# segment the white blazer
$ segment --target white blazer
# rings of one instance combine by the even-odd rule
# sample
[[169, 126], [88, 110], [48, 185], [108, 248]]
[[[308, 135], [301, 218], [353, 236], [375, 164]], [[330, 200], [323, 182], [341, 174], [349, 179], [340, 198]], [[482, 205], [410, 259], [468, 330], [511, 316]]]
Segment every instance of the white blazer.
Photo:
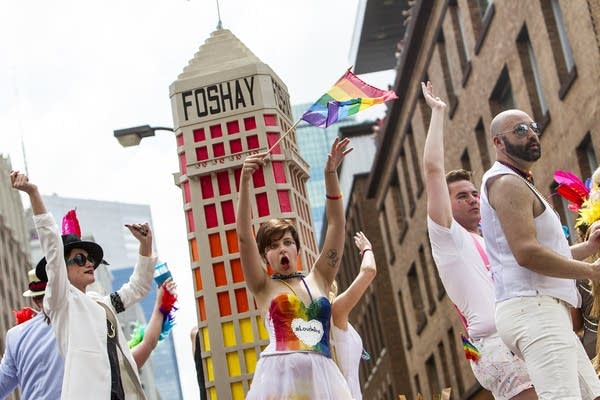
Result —
[[[52, 326], [55, 332], [59, 350], [65, 361], [65, 367], [62, 388], [62, 399], [74, 400], [76, 399], [105, 400], [110, 398], [111, 382], [111, 371], [107, 351], [107, 326], [105, 309], [96, 302], [102, 301], [116, 316], [116, 312], [110, 300], [110, 296], [101, 296], [92, 292], [85, 294], [70, 284], [68, 279], [62, 240], [58, 227], [50, 213], [34, 216], [34, 221], [47, 263], [46, 268], [48, 280], [44, 302], [44, 309], [50, 318]], [[156, 257], [145, 257], [140, 255], [130, 280], [118, 290], [118, 294], [126, 308], [143, 298], [151, 288]], [[129, 350], [121, 328], [117, 319], [120, 346], [128, 362], [136, 373], [136, 378], [139, 384], [138, 370]], [[126, 371], [122, 371], [122, 378], [126, 377]]]

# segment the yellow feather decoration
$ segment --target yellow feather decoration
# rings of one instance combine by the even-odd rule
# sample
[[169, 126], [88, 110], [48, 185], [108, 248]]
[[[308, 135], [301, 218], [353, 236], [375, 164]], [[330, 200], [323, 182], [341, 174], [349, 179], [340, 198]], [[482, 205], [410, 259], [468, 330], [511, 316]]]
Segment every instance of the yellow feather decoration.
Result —
[[578, 227], [582, 225], [586, 225], [589, 226], [595, 222], [595, 221], [600, 220], [600, 200], [594, 200], [590, 199], [585, 201], [579, 211], [579, 216], [576, 221], [575, 227]]

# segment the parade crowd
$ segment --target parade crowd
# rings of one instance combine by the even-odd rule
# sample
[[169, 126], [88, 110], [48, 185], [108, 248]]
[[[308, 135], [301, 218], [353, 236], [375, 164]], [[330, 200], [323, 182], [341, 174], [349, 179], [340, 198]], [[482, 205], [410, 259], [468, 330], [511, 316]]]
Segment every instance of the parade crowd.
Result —
[[[446, 171], [444, 164], [444, 126], [446, 103], [435, 95], [432, 83], [422, 82], [422, 93], [432, 112], [423, 155], [427, 200], [427, 226], [437, 271], [465, 329], [465, 351], [477, 381], [497, 399], [600, 399], [600, 363], [596, 358], [597, 319], [600, 314], [600, 206], [600, 168], [592, 177], [589, 192], [582, 198], [577, 223], [580, 240], [570, 246], [557, 213], [536, 187], [530, 170], [542, 155], [540, 126], [521, 110], [505, 110], [494, 117], [489, 128], [496, 159], [477, 187], [468, 170]], [[139, 258], [128, 283], [104, 297], [93, 290], [94, 270], [108, 258], [99, 244], [81, 239], [81, 232], [61, 232], [54, 218], [45, 207], [37, 187], [27, 176], [15, 171], [11, 173], [12, 188], [24, 192], [30, 199], [34, 223], [45, 256], [28, 272], [29, 286], [22, 296], [32, 299], [30, 316], [7, 332], [0, 372], [0, 398], [4, 398], [19, 386], [24, 399], [146, 399], [138, 371], [155, 347], [173, 309], [175, 283], [170, 279], [159, 286], [154, 312], [142, 340], [131, 347], [116, 316], [146, 296], [151, 288], [157, 257], [153, 252], [152, 231], [146, 222], [126, 225], [139, 244]], [[320, 254], [306, 274], [299, 270], [300, 239], [292, 219], [274, 218], [262, 223], [254, 235], [251, 197], [252, 175], [269, 162], [269, 151], [248, 156], [242, 166], [236, 217], [239, 250], [246, 284], [263, 316], [269, 340], [258, 361], [247, 399], [362, 399], [358, 375], [360, 360], [368, 356], [359, 334], [348, 321], [351, 312], [376, 276], [375, 256], [369, 239], [360, 231], [355, 233], [354, 243], [363, 261], [358, 274], [345, 292], [337, 293], [336, 276], [343, 256], [346, 221], [337, 169], [351, 149], [349, 139], [335, 139], [324, 166], [327, 227]]]

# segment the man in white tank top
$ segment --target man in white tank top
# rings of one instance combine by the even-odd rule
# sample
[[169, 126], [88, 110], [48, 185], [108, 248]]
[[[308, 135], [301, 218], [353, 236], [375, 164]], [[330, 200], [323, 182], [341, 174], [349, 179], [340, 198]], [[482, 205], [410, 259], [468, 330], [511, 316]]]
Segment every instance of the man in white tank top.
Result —
[[561, 222], [552, 207], [535, 188], [529, 169], [541, 156], [540, 129], [524, 111], [508, 110], [497, 115], [492, 121], [490, 129], [496, 154], [496, 163], [484, 174], [481, 191], [482, 230], [493, 273], [496, 296], [496, 327], [501, 338], [510, 349], [525, 361], [529, 374], [540, 399], [592, 399], [600, 397], [600, 382], [580, 342], [572, 330], [569, 307], [577, 307], [580, 301], [574, 279], [600, 279], [600, 261], [593, 264], [580, 261], [598, 250], [598, 236], [570, 248], [563, 232]]
[[479, 359], [470, 361], [471, 368], [478, 382], [493, 394], [496, 400], [528, 400], [537, 398], [523, 361], [514, 355], [497, 335], [494, 318], [495, 308], [494, 290], [487, 257], [479, 230], [480, 213], [479, 206], [479, 192], [471, 181], [471, 173], [463, 170], [451, 171], [446, 176], [444, 165], [444, 147], [443, 128], [446, 104], [433, 94], [433, 85], [422, 83], [423, 93], [427, 103], [432, 109], [431, 119], [424, 150], [423, 164], [427, 195], [427, 223], [433, 256], [440, 277], [448, 295], [460, 312], [470, 339], [479, 351]]

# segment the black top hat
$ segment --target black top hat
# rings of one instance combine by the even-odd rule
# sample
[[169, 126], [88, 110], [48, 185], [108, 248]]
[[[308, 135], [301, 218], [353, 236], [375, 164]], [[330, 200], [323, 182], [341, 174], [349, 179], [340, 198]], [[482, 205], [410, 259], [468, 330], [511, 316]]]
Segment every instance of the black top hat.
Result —
[[[68, 234], [66, 235], [62, 235], [62, 239], [64, 248], [64, 253], [65, 257], [73, 248], [79, 248], [87, 251], [87, 252], [94, 260], [94, 270], [100, 264], [103, 258], [103, 251], [100, 245], [94, 242], [88, 241], [82, 241], [79, 236], [72, 234]], [[48, 280], [45, 267], [46, 267], [46, 260], [45, 257], [40, 260], [36, 266], [36, 274], [39, 279], [46, 282]]]

